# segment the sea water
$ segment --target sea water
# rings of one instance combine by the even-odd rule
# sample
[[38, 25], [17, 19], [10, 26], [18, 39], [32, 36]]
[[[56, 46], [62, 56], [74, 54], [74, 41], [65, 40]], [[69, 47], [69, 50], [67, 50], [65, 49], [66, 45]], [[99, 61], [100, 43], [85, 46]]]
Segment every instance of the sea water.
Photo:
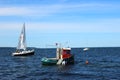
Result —
[[[45, 66], [41, 64], [41, 58], [46, 57], [55, 57], [56, 55], [56, 49], [52, 48], [48, 49], [35, 48], [35, 55], [29, 56], [12, 56], [12, 52], [16, 51], [15, 50], [15, 48], [2, 48], [1, 46], [0, 51], [0, 80], [120, 80], [120, 47], [113, 47], [95, 48], [91, 48], [87, 51], [83, 51], [83, 48], [72, 48], [72, 54], [74, 54], [75, 61], [74, 65], [59, 66], [57, 65], [49, 66]], [[89, 63], [87, 65], [85, 62], [87, 59]]]

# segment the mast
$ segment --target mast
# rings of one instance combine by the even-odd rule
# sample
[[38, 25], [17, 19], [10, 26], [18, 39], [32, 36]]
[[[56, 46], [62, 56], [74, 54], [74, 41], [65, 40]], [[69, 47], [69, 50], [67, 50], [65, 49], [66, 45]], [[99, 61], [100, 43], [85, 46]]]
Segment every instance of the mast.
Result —
[[26, 50], [26, 34], [25, 23], [23, 25], [24, 30], [23, 28], [24, 32], [24, 37], [23, 41], [24, 45], [24, 50]]
[[25, 24], [24, 22], [23, 26], [19, 39], [19, 41], [17, 49], [21, 49], [26, 50], [26, 39], [25, 28]]

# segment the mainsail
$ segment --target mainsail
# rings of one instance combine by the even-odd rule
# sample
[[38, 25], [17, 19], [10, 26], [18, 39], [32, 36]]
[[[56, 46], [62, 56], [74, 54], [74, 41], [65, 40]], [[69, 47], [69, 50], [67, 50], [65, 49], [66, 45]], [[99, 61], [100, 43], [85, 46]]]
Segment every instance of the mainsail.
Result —
[[25, 29], [25, 24], [24, 22], [23, 26], [19, 39], [19, 41], [17, 49], [22, 49], [26, 50], [26, 42]]

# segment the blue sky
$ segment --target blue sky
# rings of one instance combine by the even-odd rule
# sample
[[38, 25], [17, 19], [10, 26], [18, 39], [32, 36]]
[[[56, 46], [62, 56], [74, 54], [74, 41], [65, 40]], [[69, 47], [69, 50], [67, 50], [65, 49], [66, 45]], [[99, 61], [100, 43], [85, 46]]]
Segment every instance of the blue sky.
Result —
[[78, 47], [116, 47], [120, 46], [120, 1], [118, 0], [0, 0], [0, 46], [3, 47], [16, 47], [18, 42], [18, 38], [24, 22], [26, 23], [26, 24], [27, 46], [38, 47], [46, 47], [46, 45], [52, 44], [52, 45], [56, 43], [57, 42], [63, 44], [63, 46]]

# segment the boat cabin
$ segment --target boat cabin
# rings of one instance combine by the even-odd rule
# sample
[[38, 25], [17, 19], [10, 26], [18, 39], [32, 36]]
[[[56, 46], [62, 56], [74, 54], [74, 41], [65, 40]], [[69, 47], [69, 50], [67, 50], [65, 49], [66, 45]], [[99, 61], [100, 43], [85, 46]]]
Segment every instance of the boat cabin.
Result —
[[71, 57], [71, 48], [62, 48], [62, 54], [61, 55], [62, 59], [68, 58]]

